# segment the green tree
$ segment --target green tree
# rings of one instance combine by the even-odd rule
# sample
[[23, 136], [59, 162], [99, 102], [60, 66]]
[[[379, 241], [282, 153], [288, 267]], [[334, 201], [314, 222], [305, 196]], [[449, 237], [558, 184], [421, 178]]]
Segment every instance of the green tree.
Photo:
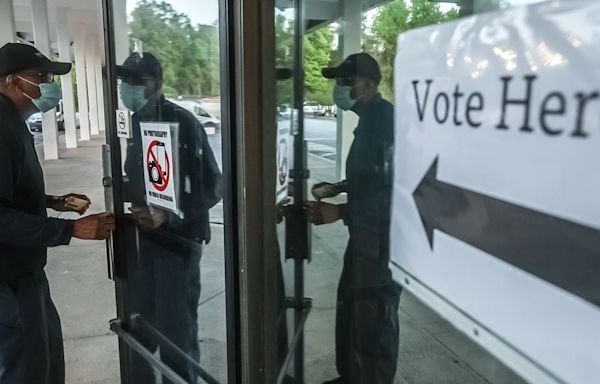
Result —
[[382, 81], [380, 89], [384, 97], [392, 99], [393, 95], [393, 75], [394, 61], [397, 50], [397, 39], [399, 34], [408, 30], [449, 21], [458, 18], [458, 10], [452, 10], [445, 13], [440, 10], [439, 4], [423, 0], [413, 0], [410, 8], [404, 0], [394, 0], [380, 9], [364, 39], [363, 43], [365, 50], [371, 53], [379, 63], [382, 71]]
[[130, 35], [132, 41], [138, 40], [142, 42], [144, 51], [152, 53], [160, 60], [163, 67], [163, 93], [172, 96], [184, 95], [203, 96], [219, 95], [219, 66], [218, 33], [216, 25], [201, 25], [193, 26], [188, 16], [178, 12], [167, 2], [155, 0], [141, 0], [131, 14]]
[[219, 49], [219, 37], [218, 26], [216, 23], [212, 25], [199, 25], [198, 28], [196, 41], [200, 48], [200, 56], [206, 58], [203, 64], [204, 66], [202, 73], [203, 94], [215, 96], [220, 94], [220, 82]]
[[[282, 68], [293, 69], [294, 65], [294, 37], [293, 22], [287, 18], [284, 14], [278, 13], [275, 17], [275, 64], [277, 68]], [[293, 79], [286, 79], [284, 80], [278, 80], [276, 84], [277, 98], [277, 105], [285, 104], [292, 108], [294, 98], [293, 93]]]
[[[333, 39], [334, 35], [331, 27], [327, 25], [305, 34], [303, 43], [304, 67], [305, 100], [321, 105], [331, 104], [332, 81], [323, 78], [321, 72], [322, 68], [330, 65]], [[284, 14], [275, 14], [275, 31], [276, 35], [275, 50], [276, 67], [294, 69], [294, 26], [293, 21], [286, 18]], [[277, 99], [279, 104], [293, 105], [293, 79], [277, 81]]]
[[329, 105], [332, 101], [331, 95], [333, 85], [331, 81], [322, 77], [322, 68], [330, 66], [333, 40], [333, 33], [329, 25], [311, 32], [306, 35], [304, 41], [304, 66], [305, 100], [313, 102], [320, 105]]

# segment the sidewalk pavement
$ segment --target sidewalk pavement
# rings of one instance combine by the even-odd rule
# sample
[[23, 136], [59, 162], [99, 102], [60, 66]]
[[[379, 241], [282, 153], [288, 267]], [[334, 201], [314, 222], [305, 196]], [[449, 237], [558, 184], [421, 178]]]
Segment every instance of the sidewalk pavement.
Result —
[[[400, 324], [400, 351], [395, 384], [521, 384], [525, 382], [508, 368], [437, 314], [419, 301], [409, 292], [404, 290], [401, 297], [399, 314]], [[313, 249], [312, 262], [306, 267], [306, 295], [314, 299], [312, 312], [306, 324], [306, 382], [312, 384], [336, 377], [334, 352], [336, 292], [348, 236], [344, 224], [337, 223], [332, 225], [313, 227], [312, 245]]]
[[[70, 245], [49, 249], [46, 269], [54, 302], [61, 317], [65, 349], [66, 371], [66, 384], [120, 384], [117, 337], [109, 330], [108, 321], [116, 317], [114, 283], [108, 279], [105, 242], [99, 241], [84, 241], [73, 239]], [[47, 194], [60, 195], [72, 192], [86, 194], [93, 201], [89, 213], [103, 212], [105, 207], [102, 184], [101, 147], [105, 137], [96, 137], [92, 141], [79, 143], [79, 149], [61, 149], [61, 160], [44, 161], [42, 146], [37, 147], [44, 172]], [[72, 213], [63, 214], [59, 217], [75, 219], [79, 215]], [[57, 217], [57, 212], [49, 211], [50, 216]], [[61, 136], [61, 147], [64, 148], [64, 136]]]
[[[115, 289], [114, 284], [108, 277], [105, 241], [82, 241], [74, 238], [69, 245], [49, 249], [46, 269], [54, 302], [61, 317], [65, 349], [66, 373], [66, 384], [120, 384], [118, 339], [109, 329], [109, 320], [116, 318]], [[202, 295], [199, 304], [199, 339], [201, 351], [201, 365], [222, 383], [226, 383], [226, 351], [224, 262], [223, 251], [222, 202], [211, 210], [212, 241], [205, 248], [201, 266]], [[104, 136], [99, 136], [88, 142], [80, 142], [78, 149], [61, 149], [61, 160], [43, 161], [43, 149], [41, 145], [36, 147], [44, 172], [47, 194], [61, 195], [72, 192], [86, 194], [93, 201], [89, 213], [99, 213], [105, 210], [102, 180], [101, 146], [104, 142]], [[61, 218], [76, 219], [79, 215], [72, 213], [62, 213]], [[64, 136], [60, 136], [61, 148], [64, 148]], [[50, 210], [48, 215], [56, 217], [58, 213]]]

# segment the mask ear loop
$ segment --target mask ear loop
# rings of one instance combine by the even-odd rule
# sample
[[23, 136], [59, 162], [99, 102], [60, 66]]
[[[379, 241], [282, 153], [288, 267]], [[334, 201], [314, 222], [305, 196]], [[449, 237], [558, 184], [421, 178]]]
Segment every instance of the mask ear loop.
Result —
[[[41, 89], [40, 86], [40, 85], [34, 83], [22, 77], [17, 75], [17, 79], [18, 78], [32, 85], [36, 86]], [[35, 99], [33, 98], [26, 93], [24, 92], [22, 92], [23, 94], [24, 95], [32, 101]]]
[[38, 87], [39, 89], [40, 87], [40, 85], [33, 82], [22, 77], [17, 75], [18, 78], [30, 84]]

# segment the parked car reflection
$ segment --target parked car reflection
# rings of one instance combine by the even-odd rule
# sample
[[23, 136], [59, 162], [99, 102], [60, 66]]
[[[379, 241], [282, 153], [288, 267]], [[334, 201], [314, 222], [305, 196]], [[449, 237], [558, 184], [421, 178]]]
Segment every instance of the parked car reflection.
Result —
[[207, 134], [210, 135], [215, 134], [216, 132], [221, 130], [221, 124], [220, 119], [216, 116], [210, 113], [204, 108], [200, 102], [192, 100], [183, 100], [173, 99], [169, 98], [168, 100], [181, 107], [193, 113], [203, 126]]
[[[43, 116], [41, 112], [37, 112], [30, 116], [26, 121], [27, 126], [31, 132], [42, 132], [42, 116]], [[56, 110], [56, 115], [58, 127], [58, 131], [64, 131], [65, 129], [63, 108], [63, 104], [62, 100], [61, 100]], [[75, 116], [76, 122], [76, 127], [79, 128], [79, 112], [76, 112]]]

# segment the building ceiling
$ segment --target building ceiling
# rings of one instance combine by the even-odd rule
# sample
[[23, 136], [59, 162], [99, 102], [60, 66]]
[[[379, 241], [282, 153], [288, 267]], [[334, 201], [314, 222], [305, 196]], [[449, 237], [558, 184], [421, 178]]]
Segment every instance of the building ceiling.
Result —
[[[343, 7], [345, 1], [358, 1], [356, 0], [305, 0], [304, 4], [305, 27], [307, 31], [311, 30], [338, 20], [342, 17]], [[362, 2], [362, 7], [363, 13], [367, 11], [382, 5], [390, 1], [391, 0], [357, 0]], [[294, 0], [276, 0], [275, 2], [278, 9], [283, 10], [293, 8], [294, 4]]]
[[[49, 20], [50, 38], [52, 49], [56, 51], [56, 27], [58, 22], [62, 23], [66, 22], [70, 23], [74, 21], [72, 17], [76, 17], [81, 21], [87, 24], [96, 25], [99, 19], [98, 14], [100, 7], [100, 0], [48, 0], [48, 14]], [[27, 41], [34, 43], [32, 19], [32, 11], [31, 2], [40, 0], [13, 0], [16, 30], [19, 37]], [[63, 9], [67, 9], [70, 11], [65, 13]]]

